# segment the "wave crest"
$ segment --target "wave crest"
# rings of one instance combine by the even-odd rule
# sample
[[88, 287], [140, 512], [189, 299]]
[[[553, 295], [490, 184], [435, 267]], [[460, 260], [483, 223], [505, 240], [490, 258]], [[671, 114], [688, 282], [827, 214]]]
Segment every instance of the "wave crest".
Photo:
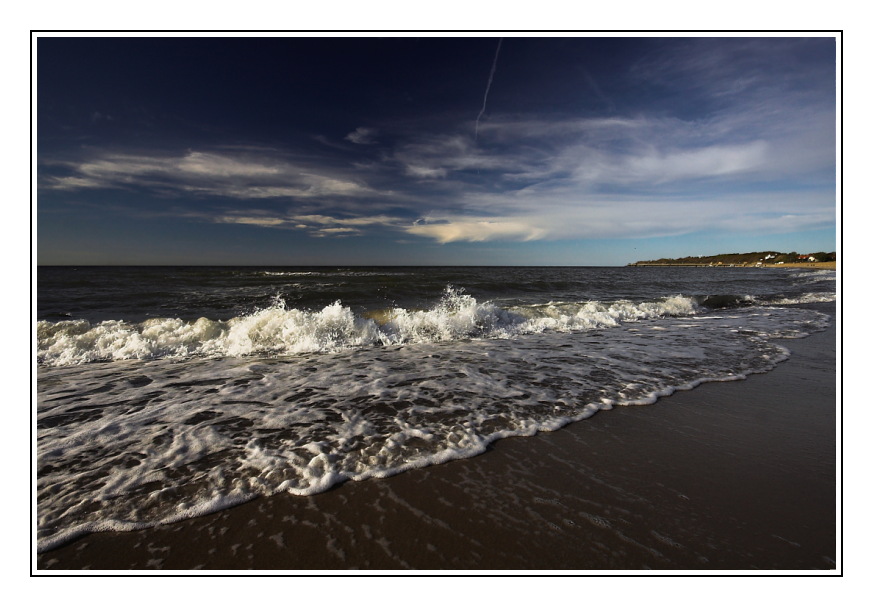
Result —
[[38, 362], [48, 366], [64, 366], [96, 361], [204, 356], [276, 355], [334, 351], [350, 348], [411, 343], [427, 343], [476, 338], [501, 338], [548, 331], [567, 331], [616, 326], [626, 322], [665, 316], [682, 316], [696, 313], [697, 305], [691, 297], [676, 296], [653, 302], [616, 301], [610, 302], [554, 303], [505, 309], [490, 302], [481, 303], [461, 289], [448, 287], [437, 304], [428, 310], [387, 309], [359, 316], [338, 301], [318, 311], [290, 309], [278, 298], [271, 307], [225, 321], [202, 318], [192, 322], [174, 318], [157, 318], [138, 323], [110, 320], [94, 324], [81, 320], [52, 322], [40, 320], [37, 325]]

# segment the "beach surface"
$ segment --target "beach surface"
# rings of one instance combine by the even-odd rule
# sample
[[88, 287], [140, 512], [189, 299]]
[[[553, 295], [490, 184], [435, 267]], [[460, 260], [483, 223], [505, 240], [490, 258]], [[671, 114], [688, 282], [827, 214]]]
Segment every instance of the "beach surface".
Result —
[[781, 263], [776, 264], [772, 263], [750, 264], [719, 264], [715, 265], [700, 263], [668, 263], [646, 262], [638, 262], [630, 265], [641, 267], [712, 267], [716, 268], [737, 267], [750, 267], [784, 269], [827, 270], [836, 270], [837, 268], [835, 260], [830, 262], [803, 262]]
[[775, 268], [790, 268], [815, 269], [836, 270], [836, 264], [835, 260], [830, 262], [803, 262], [795, 263], [773, 264], [763, 264], [762, 267]]
[[482, 456], [406, 472], [389, 478], [347, 483], [310, 498], [281, 494], [175, 524], [128, 532], [95, 533], [33, 557], [39, 573], [68, 570], [272, 570], [312, 572], [318, 570], [538, 570], [587, 571], [618, 570], [834, 570], [841, 563], [837, 522], [837, 434], [838, 430], [836, 310], [834, 303], [808, 305], [833, 317], [829, 328], [805, 338], [779, 341], [792, 351], [791, 357], [768, 373], [733, 382], [710, 383], [666, 397], [649, 406], [618, 407], [550, 433], [498, 441]]

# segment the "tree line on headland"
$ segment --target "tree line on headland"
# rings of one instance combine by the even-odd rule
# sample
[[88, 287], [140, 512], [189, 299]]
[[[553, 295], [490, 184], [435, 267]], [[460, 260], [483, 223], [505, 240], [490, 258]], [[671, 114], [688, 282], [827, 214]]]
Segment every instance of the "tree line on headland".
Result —
[[640, 261], [629, 264], [634, 266], [645, 265], [726, 266], [745, 266], [798, 264], [836, 262], [836, 252], [819, 252], [808, 254], [800, 254], [796, 252], [784, 253], [773, 251], [763, 251], [765, 252], [734, 253], [706, 256], [690, 256], [676, 259], [664, 258], [656, 260]]

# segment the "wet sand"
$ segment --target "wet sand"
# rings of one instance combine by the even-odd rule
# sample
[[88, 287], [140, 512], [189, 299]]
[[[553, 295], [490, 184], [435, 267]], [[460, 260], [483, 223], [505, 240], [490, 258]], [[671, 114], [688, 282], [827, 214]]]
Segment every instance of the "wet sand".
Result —
[[[133, 532], [93, 534], [35, 557], [38, 570], [265, 570], [575, 570], [833, 570], [839, 562], [836, 482], [837, 420], [835, 317], [829, 329], [806, 338], [782, 341], [793, 356], [771, 372], [735, 382], [712, 383], [667, 397], [650, 406], [616, 408], [552, 433], [499, 441], [479, 457], [404, 473], [391, 478], [347, 483], [323, 494], [305, 498], [282, 494], [176, 524]], [[834, 316], [834, 304], [811, 306]]]

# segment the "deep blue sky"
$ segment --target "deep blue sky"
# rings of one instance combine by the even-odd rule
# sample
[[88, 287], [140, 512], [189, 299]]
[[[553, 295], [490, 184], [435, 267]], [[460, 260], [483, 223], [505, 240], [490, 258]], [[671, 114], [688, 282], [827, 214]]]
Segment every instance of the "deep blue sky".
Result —
[[611, 265], [652, 258], [764, 250], [810, 252], [836, 249], [836, 42], [834, 38], [596, 38], [483, 37], [471, 38], [76, 38], [40, 37], [36, 53], [38, 185], [37, 242], [39, 264], [516, 264]]

